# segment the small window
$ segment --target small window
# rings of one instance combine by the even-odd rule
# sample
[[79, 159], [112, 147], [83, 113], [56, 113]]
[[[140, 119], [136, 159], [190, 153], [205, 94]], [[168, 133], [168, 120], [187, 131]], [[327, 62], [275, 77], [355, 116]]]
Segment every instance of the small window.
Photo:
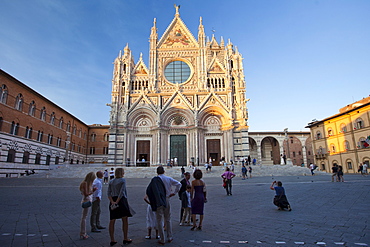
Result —
[[345, 151], [350, 150], [350, 143], [347, 141], [345, 141], [344, 144], [344, 149], [347, 150]]
[[45, 121], [46, 117], [46, 110], [44, 106], [41, 110], [40, 115], [40, 119], [43, 121]]
[[38, 131], [37, 140], [37, 141], [42, 142], [43, 138], [43, 131]]
[[10, 149], [8, 152], [7, 158], [7, 162], [9, 162], [14, 163], [15, 159], [15, 157], [16, 151], [14, 149]]
[[342, 123], [340, 126], [341, 131], [342, 133], [346, 133], [347, 132], [347, 128], [346, 124]]
[[358, 144], [358, 148], [368, 148], [370, 145], [370, 138], [369, 136], [366, 140], [363, 136], [362, 139], [361, 137]]
[[50, 124], [54, 125], [55, 121], [55, 114], [53, 111], [50, 117]]
[[31, 116], [35, 116], [36, 106], [35, 102], [33, 101], [32, 101], [29, 106], [29, 110], [28, 114]]
[[90, 154], [95, 154], [95, 147], [90, 147]]
[[94, 133], [90, 135], [92, 136], [90, 138], [92, 139], [89, 139], [93, 142], [95, 142], [96, 138], [96, 134]]
[[330, 144], [330, 152], [332, 153], [336, 153], [336, 148], [334, 144]]
[[7, 102], [8, 91], [7, 86], [3, 84], [1, 88], [0, 97], [0, 102], [4, 104], [8, 103]]
[[70, 129], [71, 125], [69, 121], [67, 124], [66, 131], [69, 132], [70, 132]]
[[316, 138], [317, 140], [321, 139], [321, 133], [322, 132], [318, 131], [316, 133]]
[[321, 166], [321, 170], [325, 171], [326, 169], [325, 163], [322, 163]]
[[59, 128], [63, 129], [63, 127], [64, 121], [62, 116], [60, 119], [59, 126]]
[[10, 134], [14, 135], [18, 135], [19, 125], [19, 123], [15, 123], [14, 120], [11, 125]]
[[360, 118], [356, 119], [354, 130], [355, 129], [361, 129], [365, 127], [364, 124], [363, 120]]
[[328, 136], [333, 136], [333, 134], [334, 134], [332, 129], [330, 127], [328, 130]]
[[21, 111], [22, 111], [23, 107], [23, 98], [22, 94], [18, 94], [15, 101], [15, 109]]
[[353, 161], [347, 161], [347, 169], [349, 170], [353, 169], [352, 162]]

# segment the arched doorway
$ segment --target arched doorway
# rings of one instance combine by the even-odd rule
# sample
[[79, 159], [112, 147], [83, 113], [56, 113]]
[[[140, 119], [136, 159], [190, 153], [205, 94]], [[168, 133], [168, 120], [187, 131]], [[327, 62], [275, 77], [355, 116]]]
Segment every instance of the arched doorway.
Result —
[[279, 143], [275, 138], [271, 137], [266, 137], [262, 140], [261, 145], [261, 152], [262, 164], [269, 165], [281, 164], [280, 163], [280, 147]]

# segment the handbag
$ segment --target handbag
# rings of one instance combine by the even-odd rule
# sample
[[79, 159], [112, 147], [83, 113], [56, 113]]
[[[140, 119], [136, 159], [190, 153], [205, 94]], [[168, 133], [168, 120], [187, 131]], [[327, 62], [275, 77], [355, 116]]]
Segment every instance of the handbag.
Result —
[[81, 204], [82, 208], [87, 208], [92, 206], [92, 202], [90, 201], [86, 201]]

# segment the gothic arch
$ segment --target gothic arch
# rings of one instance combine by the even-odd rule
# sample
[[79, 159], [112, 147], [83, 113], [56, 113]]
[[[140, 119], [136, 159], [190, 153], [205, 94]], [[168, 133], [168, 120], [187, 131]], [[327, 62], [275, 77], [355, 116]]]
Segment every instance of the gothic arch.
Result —
[[258, 157], [258, 151], [257, 144], [256, 140], [250, 137], [249, 138], [249, 148], [250, 156], [252, 160], [255, 158], [257, 159]]
[[172, 107], [168, 109], [163, 113], [161, 117], [162, 121], [162, 125], [167, 126], [180, 126], [178, 127], [190, 126], [194, 125], [194, 118], [192, 113], [190, 110], [186, 109]]
[[144, 123], [144, 119], [146, 119], [148, 120], [145, 120], [146, 126], [150, 127], [155, 125], [156, 114], [151, 110], [143, 107], [142, 107], [140, 108], [139, 108], [130, 113], [128, 117], [129, 123], [129, 125], [133, 127], [137, 127]]
[[217, 117], [221, 123], [221, 126], [223, 126], [227, 124], [227, 119], [224, 117], [228, 115], [228, 113], [220, 107], [216, 106], [209, 106], [201, 111], [198, 116], [199, 125], [203, 126], [207, 126], [206, 125], [207, 120], [211, 117]]

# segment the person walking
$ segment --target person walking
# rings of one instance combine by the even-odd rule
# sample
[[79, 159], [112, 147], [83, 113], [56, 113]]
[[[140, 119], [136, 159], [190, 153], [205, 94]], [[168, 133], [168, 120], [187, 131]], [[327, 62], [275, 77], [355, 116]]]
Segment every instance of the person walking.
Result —
[[309, 167], [310, 167], [311, 174], [313, 177], [314, 174], [315, 166], [312, 162]]
[[102, 184], [103, 172], [99, 170], [96, 174], [96, 178], [93, 183], [93, 188], [94, 192], [93, 194], [91, 216], [90, 218], [91, 232], [101, 232], [100, 229], [105, 229], [106, 227], [101, 226], [100, 222], [100, 218], [101, 210], [100, 205], [102, 194]]
[[227, 166], [226, 171], [227, 172], [224, 172], [221, 176], [223, 179], [225, 184], [226, 184], [225, 188], [228, 196], [231, 195], [232, 195], [232, 189], [231, 191], [232, 185], [232, 178], [236, 177], [234, 176], [236, 175], [232, 172], [230, 172], [230, 170]]
[[128, 244], [132, 242], [132, 239], [128, 238], [128, 217], [132, 217], [135, 213], [133, 209], [129, 206], [128, 202], [126, 186], [126, 180], [122, 177], [124, 177], [124, 168], [117, 168], [115, 171], [115, 178], [110, 181], [108, 187], [108, 192], [107, 192], [110, 204], [109, 205], [110, 217], [109, 228], [110, 242], [110, 246], [117, 244], [114, 234], [115, 228], [115, 223], [116, 219], [122, 219], [122, 229], [124, 237], [123, 244]]
[[338, 181], [338, 176], [337, 178], [338, 169], [338, 165], [336, 164], [335, 163], [332, 167], [332, 176], [331, 181], [334, 182], [334, 178], [336, 178], [337, 183]]
[[113, 167], [112, 167], [109, 173], [110, 179], [110, 180], [114, 179], [115, 172]]
[[343, 173], [343, 168], [340, 164], [338, 167], [337, 177], [337, 181], [342, 182], [344, 182]]
[[[157, 226], [158, 228], [160, 239], [158, 243], [164, 246], [165, 242], [164, 231], [163, 224], [163, 220], [166, 227], [167, 237], [167, 242], [172, 242], [173, 240], [172, 232], [171, 215], [171, 209], [170, 198], [180, 191], [181, 183], [174, 179], [170, 177], [164, 175], [165, 171], [163, 166], [157, 167], [157, 172], [158, 176], [154, 177], [151, 181], [147, 188], [146, 193], [148, 195], [151, 206], [153, 211], [156, 211]], [[172, 191], [172, 187], [175, 189]]]
[[108, 184], [108, 182], [109, 174], [107, 169], [105, 169], [104, 172], [103, 177], [104, 175], [104, 182], [103, 180], [104, 184]]
[[368, 175], [368, 171], [367, 170], [368, 166], [365, 162], [362, 167], [363, 171], [363, 175], [367, 176]]
[[275, 196], [273, 202], [278, 208], [278, 210], [288, 209], [288, 211], [291, 211], [291, 207], [289, 203], [285, 194], [285, 190], [283, 186], [282, 188], [282, 182], [280, 181], [273, 181], [270, 187], [271, 190], [275, 190]]
[[252, 168], [250, 165], [248, 168], [249, 175], [250, 173], [249, 178], [252, 178], [252, 174], [251, 176], [252, 172]]
[[[192, 231], [196, 229], [201, 230], [202, 230], [202, 225], [204, 217], [204, 205], [207, 201], [206, 194], [206, 189], [204, 181], [201, 180], [202, 176], [202, 171], [200, 170], [196, 170], [192, 176], [196, 179], [192, 181], [191, 190], [191, 205], [192, 217], [193, 225], [191, 229]], [[196, 225], [196, 215], [200, 215], [200, 217], [198, 227]]]
[[94, 190], [92, 185], [94, 180], [95, 180], [96, 176], [94, 172], [91, 172], [86, 175], [84, 180], [80, 183], [79, 189], [82, 195], [82, 207], [83, 207], [82, 211], [82, 215], [80, 223], [80, 239], [86, 239], [90, 237], [86, 234], [86, 221], [89, 207], [91, 207], [92, 197]]

